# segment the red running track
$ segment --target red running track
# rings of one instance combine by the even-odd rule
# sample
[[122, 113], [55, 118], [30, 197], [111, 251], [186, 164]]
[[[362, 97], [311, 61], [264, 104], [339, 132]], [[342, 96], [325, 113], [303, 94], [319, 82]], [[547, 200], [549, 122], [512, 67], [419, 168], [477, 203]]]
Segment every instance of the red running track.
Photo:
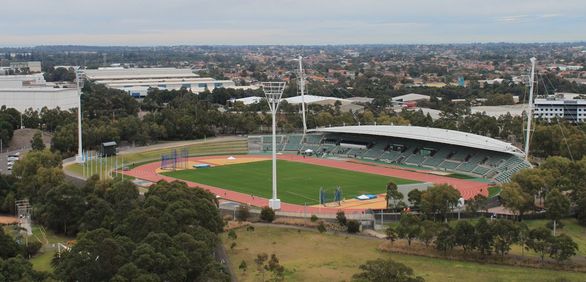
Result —
[[[295, 155], [278, 155], [278, 159], [319, 165], [354, 171], [395, 177], [437, 184], [450, 184], [460, 192], [463, 198], [469, 199], [478, 194], [488, 196], [488, 184], [484, 183], [442, 176], [430, 174], [422, 172], [404, 170], [378, 166], [362, 164], [336, 160], [309, 157], [305, 158]], [[187, 183], [188, 187], [199, 187], [207, 190], [223, 198], [234, 201], [260, 207], [268, 205], [268, 199], [237, 192], [203, 184], [188, 181], [180, 180]], [[159, 167], [159, 162], [148, 163], [127, 171], [121, 173], [137, 178], [153, 182], [157, 182], [161, 180], [170, 181], [174, 181], [178, 179], [158, 174], [156, 171]], [[300, 205], [285, 203], [281, 202], [281, 211], [288, 212], [329, 213], [334, 213], [340, 210], [339, 208], [313, 207], [305, 207]], [[251, 158], [268, 157], [265, 155], [238, 155], [238, 158]], [[205, 162], [210, 156], [204, 157], [192, 157], [189, 161], [200, 161]], [[354, 212], [361, 211], [359, 208], [343, 209], [348, 212]], [[216, 157], [229, 157], [227, 156], [213, 156]]]

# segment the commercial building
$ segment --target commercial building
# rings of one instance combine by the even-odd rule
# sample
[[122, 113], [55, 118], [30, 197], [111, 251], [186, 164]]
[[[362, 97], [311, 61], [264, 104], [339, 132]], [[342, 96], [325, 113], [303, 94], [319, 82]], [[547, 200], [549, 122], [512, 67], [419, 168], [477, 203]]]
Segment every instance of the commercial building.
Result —
[[40, 61], [28, 61], [26, 62], [11, 62], [10, 64], [10, 68], [14, 70], [24, 71], [28, 71], [30, 73], [40, 73], [42, 70]]
[[107, 67], [109, 68], [89, 69], [84, 71], [86, 78], [96, 83], [103, 84], [110, 88], [122, 90], [127, 92], [134, 97], [143, 97], [147, 95], [150, 88], [157, 88], [163, 90], [177, 90], [184, 88], [198, 94], [206, 90], [212, 91], [216, 88], [253, 89], [257, 88], [252, 86], [244, 87], [235, 85], [234, 81], [230, 80], [217, 80], [212, 78], [200, 77], [189, 69], [163, 68], [137, 68]]
[[562, 119], [572, 123], [583, 123], [586, 119], [586, 100], [582, 99], [566, 99], [553, 96], [552, 97], [535, 99], [534, 104], [534, 117], [550, 122], [555, 119]]

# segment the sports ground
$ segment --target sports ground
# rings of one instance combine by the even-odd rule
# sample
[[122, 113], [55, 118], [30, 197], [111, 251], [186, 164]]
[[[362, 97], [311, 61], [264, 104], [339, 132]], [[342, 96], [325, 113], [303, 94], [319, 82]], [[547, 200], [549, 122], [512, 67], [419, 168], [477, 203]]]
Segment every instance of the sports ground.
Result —
[[[442, 184], [450, 184], [460, 191], [465, 200], [477, 194], [488, 195], [488, 184], [484, 183], [432, 174], [424, 171], [408, 170], [337, 160], [284, 154], [278, 156], [278, 196], [282, 202], [281, 210], [289, 212], [335, 212], [341, 209], [353, 212], [358, 212], [374, 208], [384, 208], [384, 195], [387, 183], [393, 181], [399, 185], [422, 182]], [[185, 170], [165, 171], [160, 170], [161, 162], [154, 162], [138, 166], [132, 170], [121, 172], [134, 177], [154, 182], [161, 180], [171, 181], [178, 180], [185, 181], [188, 186], [204, 188], [225, 199], [260, 207], [266, 206], [271, 195], [271, 163], [268, 155], [240, 155], [233, 157], [226, 155], [216, 156], [190, 157]], [[320, 187], [332, 192], [338, 186], [342, 189], [345, 200], [338, 206], [326, 206], [318, 205]], [[361, 194], [379, 194], [376, 200], [360, 201], [350, 198]], [[211, 168], [189, 169], [195, 164], [209, 164]]]
[[[277, 167], [279, 198], [284, 202], [302, 205], [306, 204], [311, 205], [319, 204], [319, 193], [320, 187], [331, 192], [338, 186], [342, 189], [343, 197], [349, 199], [362, 194], [380, 194], [385, 192], [386, 186], [391, 181], [399, 185], [417, 183], [417, 181], [345, 170], [337, 168], [282, 160], [278, 160]], [[217, 166], [210, 168], [179, 170], [162, 174], [183, 180], [215, 186], [247, 194], [268, 198], [272, 196], [271, 160], [259, 160], [259, 161]]]

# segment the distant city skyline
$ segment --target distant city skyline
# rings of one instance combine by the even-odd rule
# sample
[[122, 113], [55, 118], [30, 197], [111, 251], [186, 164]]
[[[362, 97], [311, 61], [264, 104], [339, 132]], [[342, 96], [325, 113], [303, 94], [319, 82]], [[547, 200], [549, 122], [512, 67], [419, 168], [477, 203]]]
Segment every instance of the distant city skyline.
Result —
[[27, 1], [12, 1], [2, 4], [4, 12], [0, 20], [0, 46], [71, 45], [116, 45], [139, 46], [166, 45], [259, 45], [380, 44], [506, 42], [522, 43], [537, 42], [573, 42], [586, 40], [586, 6], [583, 0], [518, 0], [512, 1], [442, 0], [384, 1], [380, 0], [346, 1], [324, 0], [311, 1], [305, 0], [221, 0], [217, 1], [181, 0], [154, 1], [148, 0], [99, 1], [77, 0], [31, 0]]

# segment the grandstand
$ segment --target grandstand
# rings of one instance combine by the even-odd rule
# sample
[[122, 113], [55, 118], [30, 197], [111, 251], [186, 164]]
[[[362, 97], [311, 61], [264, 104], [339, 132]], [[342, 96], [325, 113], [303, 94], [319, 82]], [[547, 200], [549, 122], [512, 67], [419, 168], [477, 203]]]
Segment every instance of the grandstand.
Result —
[[[524, 153], [513, 145], [496, 139], [469, 133], [444, 129], [409, 126], [352, 126], [323, 128], [311, 130], [304, 136], [300, 134], [282, 135], [277, 137], [278, 150], [285, 153], [299, 153], [311, 148], [319, 157], [333, 157], [352, 158], [398, 165], [404, 165], [468, 175], [474, 177], [485, 178], [500, 183], [509, 182], [512, 175], [522, 169], [531, 167], [529, 163], [524, 160]], [[270, 136], [249, 136], [249, 149], [256, 152], [263, 151], [267, 152], [271, 150]]]

